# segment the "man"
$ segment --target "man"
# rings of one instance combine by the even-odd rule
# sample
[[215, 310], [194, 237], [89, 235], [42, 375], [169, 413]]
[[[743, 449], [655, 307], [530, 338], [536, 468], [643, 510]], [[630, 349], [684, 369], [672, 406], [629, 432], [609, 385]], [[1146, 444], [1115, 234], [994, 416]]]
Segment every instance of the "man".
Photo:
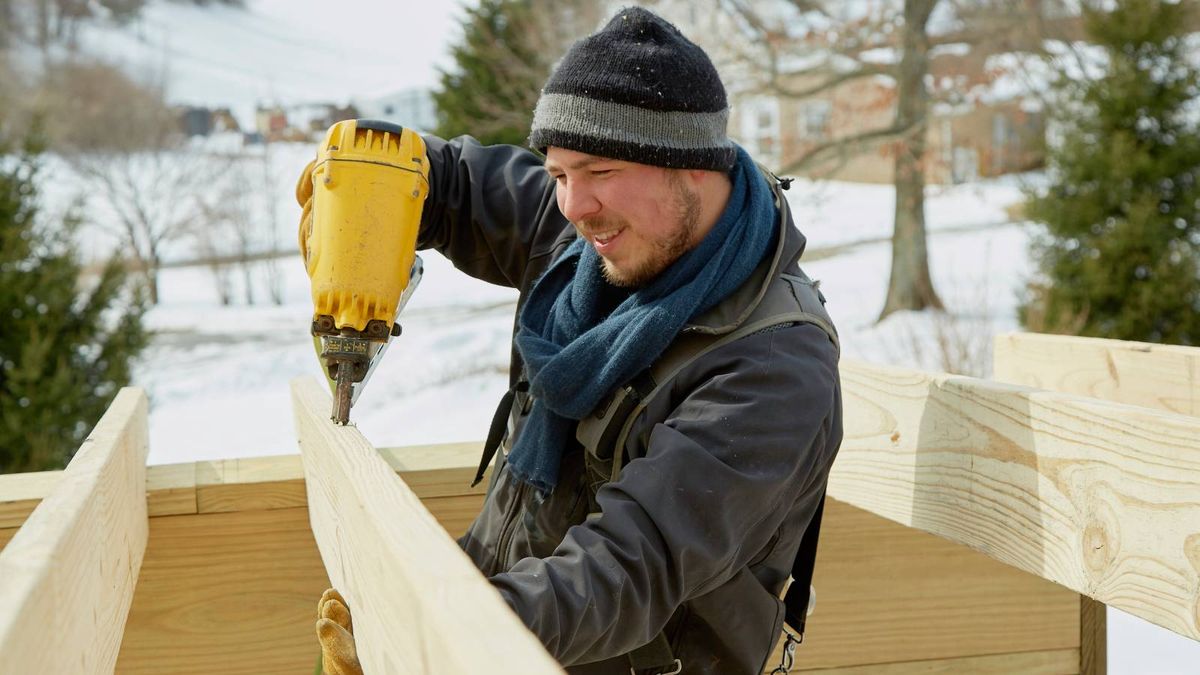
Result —
[[[496, 460], [483, 511], [459, 543], [548, 651], [573, 673], [759, 673], [780, 634], [784, 611], [779, 599], [806, 528], [817, 510], [842, 433], [837, 341], [820, 295], [795, 264], [805, 247], [771, 178], [725, 136], [728, 110], [724, 88], [708, 56], [667, 22], [646, 10], [623, 9], [599, 32], [573, 45], [547, 82], [535, 111], [529, 143], [546, 158], [509, 146], [483, 147], [472, 139], [427, 139], [431, 183], [418, 246], [437, 249], [471, 276], [521, 289], [509, 393], [496, 418], [510, 427]], [[328, 657], [349, 635], [325, 622], [322, 634]], [[345, 611], [329, 594], [322, 601], [322, 617]]]

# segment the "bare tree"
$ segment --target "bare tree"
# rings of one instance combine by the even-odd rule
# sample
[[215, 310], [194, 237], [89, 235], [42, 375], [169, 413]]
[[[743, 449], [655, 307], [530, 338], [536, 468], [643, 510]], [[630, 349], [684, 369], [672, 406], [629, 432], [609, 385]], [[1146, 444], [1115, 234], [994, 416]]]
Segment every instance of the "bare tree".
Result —
[[[263, 214], [264, 231], [266, 235], [264, 251], [266, 255], [263, 263], [267, 293], [273, 304], [282, 305], [284, 301], [282, 272], [279, 263], [279, 257], [275, 254], [279, 245], [280, 223], [275, 200], [269, 197], [264, 199]], [[268, 142], [263, 148], [261, 180], [263, 187], [262, 195], [286, 194], [286, 187], [279, 184], [279, 177], [273, 169], [271, 146]]]
[[158, 277], [166, 247], [194, 230], [202, 221], [211, 187], [223, 169], [220, 159], [183, 145], [146, 150], [128, 151], [113, 150], [74, 155], [71, 162], [85, 180], [90, 205], [107, 211], [96, 218], [120, 239], [127, 255], [144, 278], [150, 302], [156, 304], [159, 298]]
[[931, 104], [961, 96], [961, 90], [939, 87], [930, 75], [930, 52], [939, 47], [996, 51], [1039, 48], [1035, 38], [1041, 17], [1040, 0], [878, 0], [862, 3], [844, 3], [831, 0], [718, 0], [718, 5], [741, 31], [743, 39], [728, 48], [743, 74], [751, 81], [750, 91], [788, 99], [805, 99], [874, 79], [891, 83], [879, 99], [868, 104], [892, 109], [888, 123], [866, 127], [813, 145], [781, 169], [781, 173], [808, 171], [834, 172], [854, 157], [873, 151], [891, 155], [896, 192], [891, 269], [887, 294], [880, 320], [895, 311], [944, 307], [931, 281], [926, 244], [924, 190], [926, 183], [926, 144]]

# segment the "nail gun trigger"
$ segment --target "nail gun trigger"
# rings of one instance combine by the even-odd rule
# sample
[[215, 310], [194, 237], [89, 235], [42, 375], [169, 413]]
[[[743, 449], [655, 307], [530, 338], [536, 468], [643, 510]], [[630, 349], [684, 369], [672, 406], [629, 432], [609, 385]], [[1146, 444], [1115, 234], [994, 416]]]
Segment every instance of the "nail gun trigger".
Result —
[[392, 327], [390, 333], [392, 337], [400, 337], [402, 333], [402, 327], [399, 322], [395, 322]]

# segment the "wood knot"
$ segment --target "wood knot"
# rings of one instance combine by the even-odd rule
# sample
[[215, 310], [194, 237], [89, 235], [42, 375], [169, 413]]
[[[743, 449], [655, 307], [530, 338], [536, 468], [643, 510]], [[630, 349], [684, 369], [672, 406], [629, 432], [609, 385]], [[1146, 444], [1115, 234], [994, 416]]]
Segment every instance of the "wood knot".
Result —
[[1200, 573], [1200, 533], [1195, 533], [1190, 535], [1185, 539], [1184, 546], [1184, 553], [1186, 558], [1196, 572]]
[[1119, 542], [1103, 521], [1094, 520], [1085, 527], [1082, 539], [1082, 553], [1085, 566], [1089, 573], [1094, 579], [1103, 576], [1115, 559], [1119, 548]]

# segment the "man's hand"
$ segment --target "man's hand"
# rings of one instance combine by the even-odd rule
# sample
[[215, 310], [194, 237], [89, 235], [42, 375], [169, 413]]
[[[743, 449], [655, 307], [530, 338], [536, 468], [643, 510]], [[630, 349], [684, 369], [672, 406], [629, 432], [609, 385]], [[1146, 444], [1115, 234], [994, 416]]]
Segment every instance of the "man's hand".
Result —
[[316, 163], [316, 159], [312, 159], [305, 167], [298, 179], [296, 190], [296, 197], [298, 204], [303, 208], [299, 226], [299, 246], [303, 259], [307, 265], [308, 258], [307, 241], [312, 229], [312, 197], [313, 193], [312, 172]]
[[322, 672], [327, 675], [364, 675], [358, 659], [353, 634], [350, 612], [344, 599], [337, 590], [331, 588], [324, 592], [318, 604], [318, 617], [316, 628], [322, 651]]

